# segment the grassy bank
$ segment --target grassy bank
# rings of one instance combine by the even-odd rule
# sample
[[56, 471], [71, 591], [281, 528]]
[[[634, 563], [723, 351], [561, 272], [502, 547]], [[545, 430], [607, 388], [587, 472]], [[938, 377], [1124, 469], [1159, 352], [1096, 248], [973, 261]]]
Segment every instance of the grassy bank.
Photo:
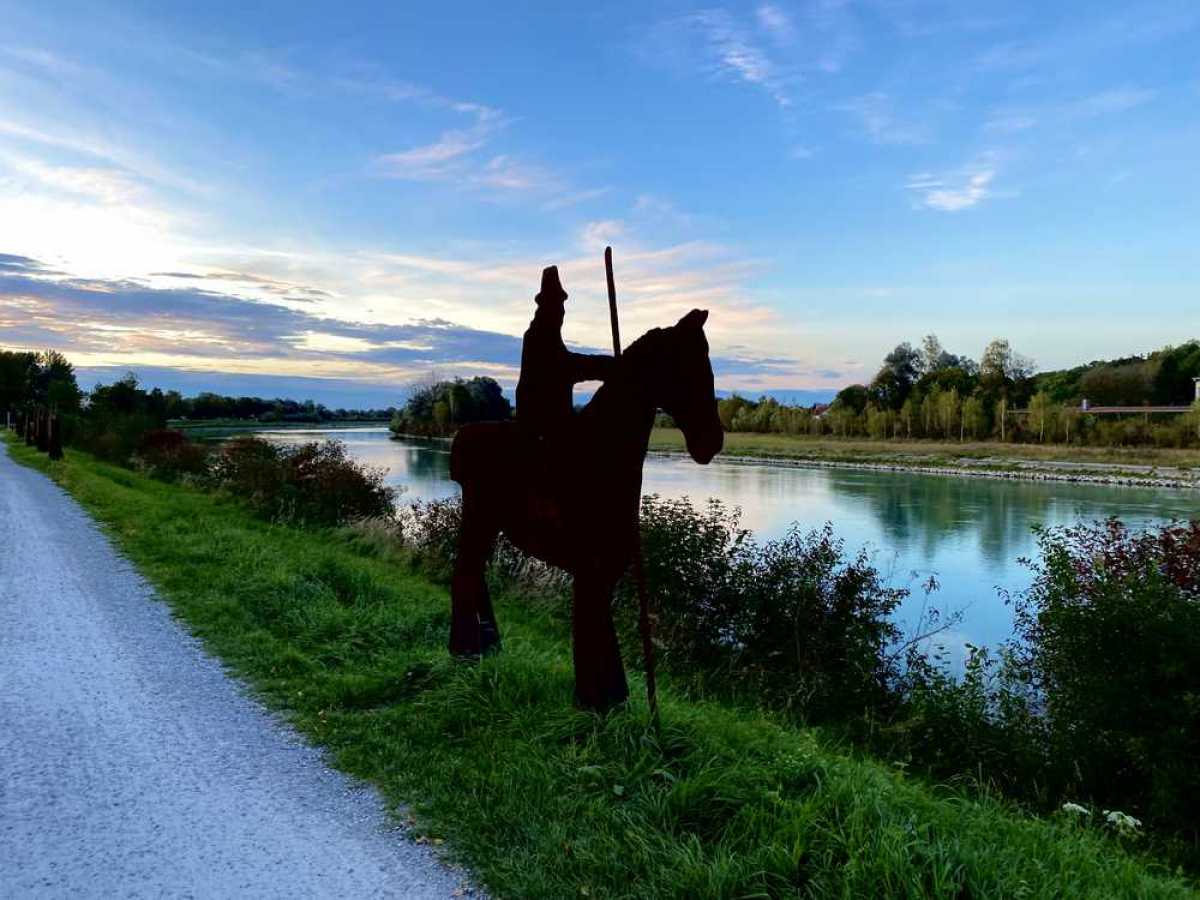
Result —
[[[989, 470], [1008, 472], [1025, 468], [1032, 470], [1144, 476], [1152, 469], [1184, 477], [1200, 472], [1200, 451], [1168, 448], [1147, 448], [1091, 447], [987, 442], [907, 441], [880, 441], [858, 438], [841, 439], [765, 433], [731, 432], [725, 435], [724, 456], [816, 462]], [[655, 451], [683, 451], [685, 447], [681, 431], [657, 427], [652, 434], [650, 448]]]
[[561, 620], [513, 597], [496, 598], [506, 642], [504, 654], [473, 666], [447, 659], [448, 600], [444, 591], [412, 573], [402, 559], [372, 550], [347, 532], [314, 532], [266, 523], [229, 498], [155, 481], [73, 452], [60, 464], [9, 443], [15, 459], [49, 472], [99, 520], [193, 631], [313, 741], [328, 748], [335, 765], [377, 784], [389, 800], [410, 806], [419, 836], [447, 848], [496, 895], [542, 897], [950, 896], [997, 897], [1191, 896], [1185, 886], [1151, 870], [1107, 839], [1066, 822], [1036, 821], [992, 799], [970, 799], [831, 748], [812, 732], [790, 728], [757, 713], [716, 704], [683, 702], [664, 689], [662, 737], [647, 730], [644, 703], [603, 719], [572, 710], [569, 641]]

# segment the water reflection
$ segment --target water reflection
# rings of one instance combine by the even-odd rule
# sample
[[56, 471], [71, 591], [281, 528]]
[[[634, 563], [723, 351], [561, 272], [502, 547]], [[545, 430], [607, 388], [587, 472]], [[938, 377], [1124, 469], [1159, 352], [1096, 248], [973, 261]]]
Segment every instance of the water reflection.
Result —
[[[961, 624], [941, 638], [952, 660], [959, 657], [963, 643], [996, 644], [1011, 633], [1011, 610], [998, 598], [997, 589], [1016, 591], [1028, 585], [1029, 574], [1016, 560], [1035, 552], [1033, 525], [1055, 526], [1116, 515], [1135, 525], [1171, 518], [1200, 517], [1200, 495], [1188, 491], [954, 477], [846, 469], [826, 469], [715, 462], [704, 468], [681, 458], [649, 458], [645, 467], [644, 490], [668, 497], [690, 497], [697, 503], [714, 496], [743, 510], [743, 524], [764, 539], [779, 536], [794, 522], [808, 529], [830, 521], [849, 549], [869, 548], [876, 566], [896, 585], [914, 589], [898, 616], [905, 625], [913, 625], [926, 599], [918, 587], [932, 575], [942, 587], [930, 600], [946, 615], [963, 612]], [[449, 443], [435, 440], [392, 441], [383, 427], [327, 431], [316, 430], [264, 432], [270, 439], [293, 443], [333, 436], [345, 442], [352, 456], [368, 464], [388, 468], [387, 483], [405, 489], [405, 499], [430, 499], [456, 495], [459, 488], [449, 480]]]

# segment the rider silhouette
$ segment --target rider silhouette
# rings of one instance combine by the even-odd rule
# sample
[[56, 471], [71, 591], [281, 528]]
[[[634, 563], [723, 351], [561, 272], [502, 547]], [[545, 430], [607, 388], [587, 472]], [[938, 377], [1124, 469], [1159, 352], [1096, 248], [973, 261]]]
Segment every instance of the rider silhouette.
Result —
[[516, 419], [523, 431], [544, 446], [564, 433], [571, 423], [573, 414], [573, 388], [576, 383], [592, 380], [605, 380], [610, 377], [615, 359], [611, 356], [582, 354], [569, 351], [562, 340], [561, 330], [565, 314], [565, 302], [568, 296], [561, 284], [557, 267], [549, 266], [543, 270], [540, 291], [534, 298], [538, 308], [523, 338], [520, 378], [516, 389]]

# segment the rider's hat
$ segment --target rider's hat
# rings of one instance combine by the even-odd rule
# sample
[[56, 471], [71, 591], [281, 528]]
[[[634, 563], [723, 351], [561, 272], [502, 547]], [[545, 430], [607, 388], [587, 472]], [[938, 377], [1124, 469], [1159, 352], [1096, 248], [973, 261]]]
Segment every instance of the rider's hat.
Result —
[[541, 280], [541, 289], [534, 299], [539, 305], [547, 301], [558, 303], [566, 300], [568, 295], [561, 285], [557, 266], [550, 266], [543, 269]]

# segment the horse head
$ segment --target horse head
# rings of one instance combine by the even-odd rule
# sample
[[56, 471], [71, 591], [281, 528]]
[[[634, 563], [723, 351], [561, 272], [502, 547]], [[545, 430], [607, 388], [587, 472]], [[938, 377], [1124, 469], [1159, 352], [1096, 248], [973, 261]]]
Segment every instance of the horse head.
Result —
[[648, 371], [644, 370], [649, 394], [656, 406], [670, 415], [684, 435], [689, 455], [699, 464], [707, 464], [722, 449], [724, 432], [718, 414], [708, 345], [703, 329], [708, 316], [707, 311], [695, 309], [683, 317], [675, 326], [654, 330], [629, 347], [629, 353], [643, 358]]

